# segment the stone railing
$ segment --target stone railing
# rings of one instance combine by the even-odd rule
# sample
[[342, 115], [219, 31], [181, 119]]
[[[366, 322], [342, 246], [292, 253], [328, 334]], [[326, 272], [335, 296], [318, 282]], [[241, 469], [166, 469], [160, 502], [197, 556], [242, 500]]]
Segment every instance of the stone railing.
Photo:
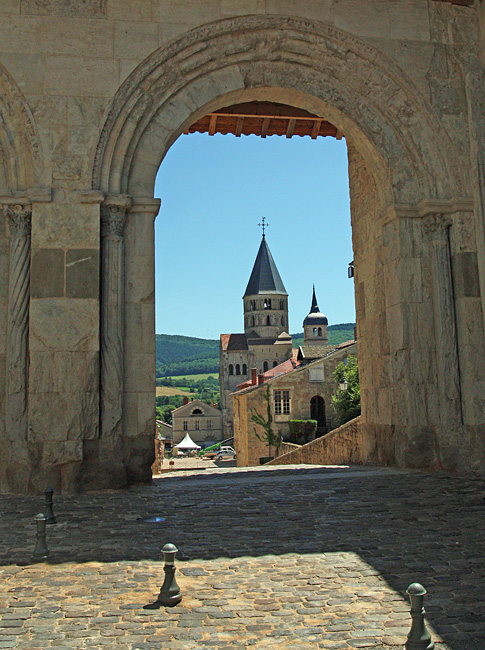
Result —
[[283, 443], [281, 449], [283, 454], [266, 464], [271, 465], [294, 464], [314, 464], [325, 465], [348, 464], [362, 464], [364, 460], [362, 445], [361, 415], [325, 435], [302, 446], [295, 445], [288, 443]]

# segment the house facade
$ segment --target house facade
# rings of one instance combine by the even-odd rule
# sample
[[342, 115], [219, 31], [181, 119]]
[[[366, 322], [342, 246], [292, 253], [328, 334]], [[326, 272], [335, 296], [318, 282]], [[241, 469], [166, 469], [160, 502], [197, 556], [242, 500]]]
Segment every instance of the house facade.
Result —
[[220, 410], [213, 406], [207, 404], [200, 400], [196, 399], [187, 403], [172, 411], [173, 443], [175, 445], [181, 442], [188, 432], [192, 440], [203, 448], [210, 446], [223, 440], [222, 425], [222, 415]]
[[259, 457], [275, 455], [274, 448], [269, 455], [267, 445], [258, 439], [256, 433], [263, 435], [263, 429], [253, 423], [251, 416], [256, 412], [266, 418], [267, 404], [266, 398], [268, 393], [274, 432], [284, 440], [289, 438], [290, 430], [290, 420], [303, 420], [314, 419], [318, 422], [317, 437], [337, 427], [338, 423], [331, 399], [337, 388], [333, 374], [337, 365], [351, 355], [357, 355], [357, 345], [355, 341], [349, 341], [326, 351], [325, 356], [308, 361], [303, 360], [298, 367], [276, 374], [278, 368], [274, 368], [272, 377], [259, 376], [253, 384], [232, 394], [234, 406], [234, 444], [237, 454], [238, 466], [246, 466], [259, 465]]

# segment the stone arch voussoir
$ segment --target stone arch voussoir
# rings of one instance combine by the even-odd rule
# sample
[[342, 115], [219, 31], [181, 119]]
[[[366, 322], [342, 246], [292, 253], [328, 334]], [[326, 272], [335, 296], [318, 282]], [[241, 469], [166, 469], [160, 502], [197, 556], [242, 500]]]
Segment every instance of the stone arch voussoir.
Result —
[[22, 191], [30, 188], [38, 188], [43, 186], [42, 167], [42, 156], [38, 136], [32, 115], [25, 98], [12, 77], [0, 63], [0, 192]]
[[318, 112], [341, 129], [345, 136], [376, 166], [387, 170], [394, 202], [407, 203], [430, 198], [447, 198], [466, 195], [465, 181], [455, 161], [453, 145], [428, 101], [399, 67], [384, 54], [360, 39], [329, 25], [308, 20], [270, 16], [249, 16], [216, 22], [193, 30], [177, 40], [153, 53], [127, 79], [114, 97], [100, 136], [93, 161], [92, 187], [111, 194], [151, 195], [158, 166], [170, 145], [197, 116], [232, 102], [261, 98], [284, 101]]

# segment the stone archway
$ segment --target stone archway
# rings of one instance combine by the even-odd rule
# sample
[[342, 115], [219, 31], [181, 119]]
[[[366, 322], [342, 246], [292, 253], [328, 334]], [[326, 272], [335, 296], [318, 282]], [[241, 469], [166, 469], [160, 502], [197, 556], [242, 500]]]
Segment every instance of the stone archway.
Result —
[[[466, 234], [463, 225], [473, 208], [467, 184], [450, 141], [429, 103], [395, 63], [363, 41], [343, 31], [321, 23], [289, 18], [252, 16], [205, 25], [151, 55], [130, 76], [113, 99], [93, 159], [92, 188], [105, 196], [102, 212], [106, 233], [102, 250], [102, 348], [101, 437], [125, 440], [118, 460], [133, 480], [144, 478], [145, 454], [152, 428], [153, 407], [149, 405], [154, 378], [146, 376], [141, 390], [126, 385], [142, 359], [149, 369], [153, 339], [134, 344], [130, 334], [143, 309], [153, 312], [153, 219], [159, 205], [152, 199], [155, 177], [162, 159], [173, 142], [191, 123], [208, 112], [238, 102], [263, 100], [289, 104], [326, 118], [344, 134], [348, 143], [359, 346], [363, 406], [364, 454], [367, 460], [421, 467], [453, 467], [465, 463], [473, 435], [458, 442], [457, 432], [474, 419], [464, 411], [464, 386], [459, 375], [459, 331], [467, 329], [466, 315], [455, 310], [450, 252]], [[103, 423], [103, 413], [110, 412], [110, 420]], [[114, 395], [125, 394], [123, 403]]]

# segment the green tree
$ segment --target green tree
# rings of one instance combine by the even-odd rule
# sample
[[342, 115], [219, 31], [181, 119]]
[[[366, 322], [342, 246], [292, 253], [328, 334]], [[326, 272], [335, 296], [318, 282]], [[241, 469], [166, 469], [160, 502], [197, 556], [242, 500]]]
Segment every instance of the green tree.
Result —
[[254, 432], [257, 438], [268, 445], [268, 456], [271, 456], [271, 446], [274, 446], [277, 453], [279, 449], [281, 440], [279, 435], [274, 432], [272, 427], [273, 419], [271, 412], [271, 405], [269, 387], [268, 385], [263, 396], [266, 403], [266, 418], [256, 411], [255, 407], [251, 407], [251, 421], [260, 426], [263, 430], [263, 434], [258, 434], [254, 426]]
[[345, 381], [347, 384], [346, 390], [341, 390], [339, 386], [336, 393], [332, 397], [333, 404], [339, 420], [340, 426], [361, 414], [361, 408], [360, 391], [358, 365], [357, 358], [351, 355], [347, 358], [346, 363], [342, 362], [338, 364], [334, 372], [334, 378], [338, 385]]

